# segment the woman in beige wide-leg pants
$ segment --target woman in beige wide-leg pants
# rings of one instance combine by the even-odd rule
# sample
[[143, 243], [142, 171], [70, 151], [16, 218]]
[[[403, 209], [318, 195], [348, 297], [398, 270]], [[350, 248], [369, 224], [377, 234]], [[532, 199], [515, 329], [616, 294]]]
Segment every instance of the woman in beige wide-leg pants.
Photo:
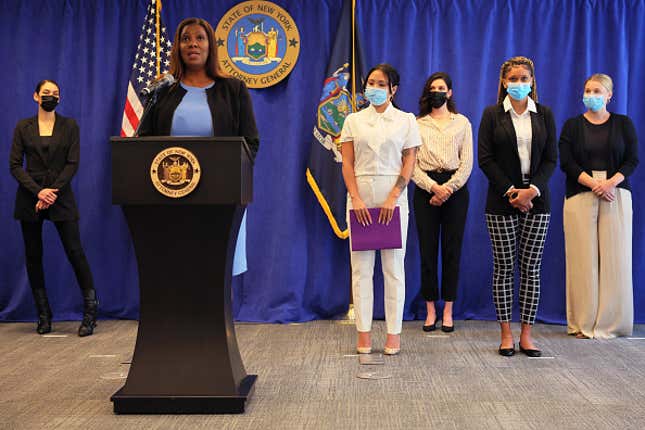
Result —
[[564, 219], [566, 262], [567, 317], [569, 334], [579, 334], [591, 338], [608, 338], [631, 335], [633, 316], [632, 271], [632, 210], [631, 193], [623, 189], [617, 189], [615, 201], [611, 202], [598, 198], [593, 192], [579, 193], [566, 200], [564, 206]]
[[632, 208], [631, 187], [628, 179], [638, 163], [636, 131], [628, 116], [608, 112], [606, 106], [612, 96], [613, 84], [609, 75], [595, 74], [585, 81], [583, 101], [588, 110], [583, 114], [570, 119], [564, 125], [559, 143], [561, 166], [567, 177], [563, 219], [564, 223], [566, 258], [566, 286], [568, 333], [580, 338], [609, 338], [632, 335], [633, 322], [632, 247]]

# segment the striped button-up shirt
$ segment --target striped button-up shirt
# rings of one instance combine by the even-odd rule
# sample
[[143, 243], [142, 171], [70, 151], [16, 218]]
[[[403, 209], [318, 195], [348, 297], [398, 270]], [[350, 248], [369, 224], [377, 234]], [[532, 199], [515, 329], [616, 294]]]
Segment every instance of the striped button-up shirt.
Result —
[[417, 159], [412, 178], [416, 185], [431, 193], [431, 188], [436, 182], [427, 175], [426, 171], [455, 171], [445, 185], [450, 186], [454, 192], [465, 185], [472, 171], [473, 159], [473, 149], [472, 126], [468, 119], [464, 115], [451, 113], [450, 119], [446, 122], [438, 122], [429, 115], [417, 119], [423, 144], [417, 154]]

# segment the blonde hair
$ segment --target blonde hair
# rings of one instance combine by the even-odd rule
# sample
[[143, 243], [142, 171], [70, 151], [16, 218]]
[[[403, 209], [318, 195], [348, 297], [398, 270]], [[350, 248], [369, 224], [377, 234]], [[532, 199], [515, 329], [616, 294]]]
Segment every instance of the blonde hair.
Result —
[[613, 82], [610, 76], [606, 74], [600, 73], [596, 73], [587, 78], [584, 83], [584, 87], [590, 81], [594, 81], [599, 83], [609, 92], [613, 92]]
[[523, 56], [517, 56], [509, 59], [503, 63], [500, 69], [500, 73], [498, 89], [497, 103], [501, 104], [506, 96], [507, 92], [503, 84], [503, 80], [512, 67], [522, 66], [528, 69], [533, 79], [533, 82], [529, 96], [536, 102], [538, 101], [537, 86], [535, 75], [535, 69], [532, 60]]

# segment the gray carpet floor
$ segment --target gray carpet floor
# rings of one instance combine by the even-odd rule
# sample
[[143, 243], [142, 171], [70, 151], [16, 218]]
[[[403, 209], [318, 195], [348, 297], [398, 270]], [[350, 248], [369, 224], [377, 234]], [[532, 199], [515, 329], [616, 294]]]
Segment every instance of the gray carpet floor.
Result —
[[[53, 337], [36, 336], [33, 323], [0, 323], [0, 429], [441, 429], [645, 429], [645, 326], [636, 326], [633, 337], [608, 341], [579, 340], [567, 335], [564, 326], [535, 325], [535, 339], [546, 357], [534, 360], [522, 355], [504, 359], [496, 353], [499, 339], [496, 322], [456, 321], [456, 331], [448, 336], [439, 331], [428, 334], [421, 331], [421, 322], [404, 322], [401, 355], [384, 358], [385, 365], [361, 365], [354, 351], [355, 328], [343, 321], [319, 321], [291, 325], [237, 324], [237, 335], [247, 372], [258, 375], [255, 391], [244, 415], [114, 416], [110, 396], [123, 385], [136, 336], [137, 321], [100, 321], [95, 335], [87, 338], [76, 337], [77, 322], [55, 323]], [[381, 349], [385, 338], [384, 322], [374, 323], [374, 346]], [[361, 379], [356, 376], [366, 373], [387, 379]]]

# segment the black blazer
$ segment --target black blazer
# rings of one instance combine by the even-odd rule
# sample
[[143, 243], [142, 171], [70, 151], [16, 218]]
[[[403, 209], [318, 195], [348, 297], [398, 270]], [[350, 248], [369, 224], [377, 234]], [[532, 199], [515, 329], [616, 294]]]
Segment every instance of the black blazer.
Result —
[[[511, 186], [518, 188], [528, 188], [523, 183], [516, 135], [510, 112], [505, 112], [503, 106], [500, 104], [487, 107], [484, 111], [480, 125], [478, 136], [478, 159], [479, 165], [489, 180], [489, 185], [486, 206], [486, 213], [504, 215], [521, 213], [516, 209], [512, 207], [504, 195]], [[540, 191], [540, 196], [533, 199], [533, 206], [532, 213], [550, 213], [550, 203], [548, 183], [557, 162], [556, 133], [553, 115], [548, 107], [536, 103], [537, 113], [530, 112], [532, 131], [530, 177], [530, 183], [536, 186]]]
[[[243, 82], [234, 78], [218, 78], [212, 87], [206, 90], [208, 104], [210, 108], [213, 124], [214, 136], [244, 136], [254, 156], [257, 152], [259, 145], [259, 139], [251, 100], [248, 90]], [[177, 84], [160, 90], [157, 103], [153, 106], [151, 111], [141, 126], [139, 132], [139, 136], [166, 136], [170, 135], [174, 113], [187, 91]]]
[[[80, 156], [79, 129], [74, 119], [65, 117], [56, 113], [52, 137], [48, 151], [43, 148], [39, 134], [38, 120], [37, 116], [19, 121], [15, 129], [12, 146], [9, 159], [10, 171], [19, 184], [16, 196], [14, 215], [16, 219], [27, 221], [35, 221], [39, 219], [34, 207], [38, 200], [37, 195], [44, 188], [59, 188], [57, 200], [49, 209], [49, 219], [53, 221], [64, 221], [77, 220], [79, 216], [70, 182], [77, 171]], [[26, 167], [23, 167], [23, 161], [26, 157]]]
[[[583, 171], [591, 176], [592, 172], [588, 167], [588, 155], [585, 149], [584, 123], [586, 120], [582, 114], [566, 121], [561, 132], [559, 143], [560, 155], [560, 167], [566, 175], [566, 197], [568, 198], [578, 193], [591, 190], [578, 182], [578, 178]], [[637, 139], [635, 128], [628, 116], [611, 113], [609, 120], [609, 150], [607, 178], [611, 177], [619, 171], [626, 179], [617, 186], [632, 191], [628, 178], [632, 173], [639, 162], [638, 158]]]

